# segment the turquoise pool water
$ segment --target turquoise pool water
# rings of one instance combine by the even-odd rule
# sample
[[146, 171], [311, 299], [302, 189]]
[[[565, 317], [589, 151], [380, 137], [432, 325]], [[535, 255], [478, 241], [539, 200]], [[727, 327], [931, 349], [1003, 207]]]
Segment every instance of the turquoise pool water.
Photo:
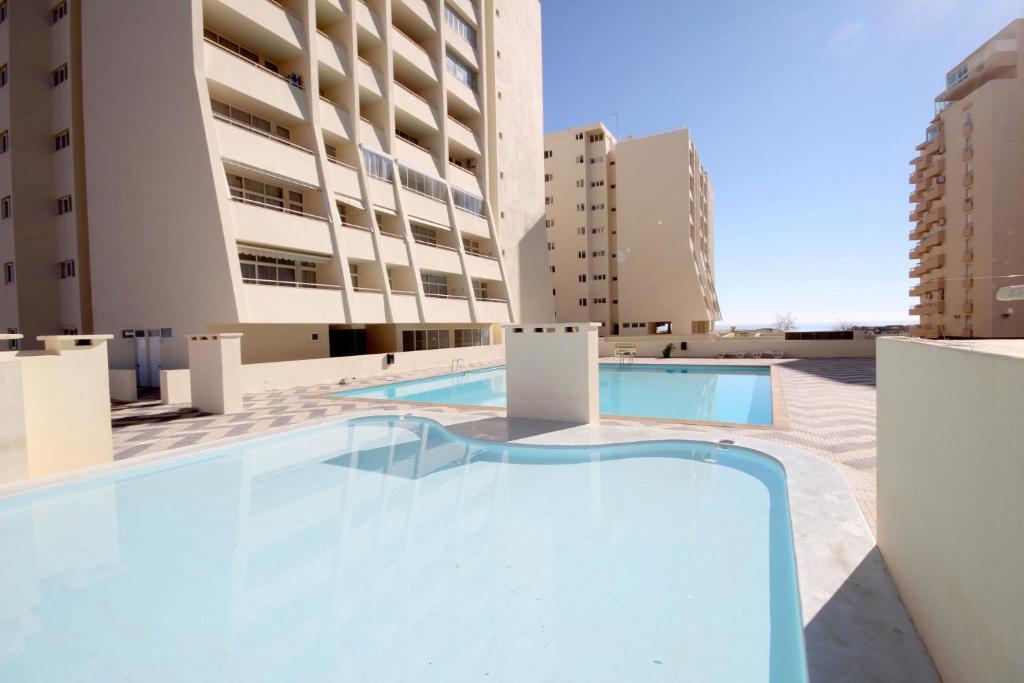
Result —
[[0, 500], [0, 681], [276, 681], [633, 681], [646, 680], [801, 683], [807, 678], [784, 473], [777, 462], [746, 450], [679, 441], [613, 446], [558, 448], [489, 444], [462, 439], [429, 421], [391, 417], [329, 423]]
[[[601, 364], [599, 373], [600, 414], [609, 415], [693, 420], [766, 425], [772, 423], [772, 393], [769, 367], [635, 365]], [[497, 367], [338, 392], [332, 395], [342, 397], [356, 397], [460, 405], [505, 407], [506, 403], [505, 367]]]

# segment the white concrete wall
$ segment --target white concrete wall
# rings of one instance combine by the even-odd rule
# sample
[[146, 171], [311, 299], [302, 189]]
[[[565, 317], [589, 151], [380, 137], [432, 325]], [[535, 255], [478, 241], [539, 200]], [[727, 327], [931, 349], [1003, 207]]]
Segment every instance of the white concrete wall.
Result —
[[[901, 338], [880, 339], [878, 349], [878, 544], [905, 603], [945, 682], [1024, 681], [1024, 439], [1024, 342], [1018, 342], [1019, 357], [970, 350], [967, 343], [927, 343]], [[1001, 342], [977, 342], [972, 348], [989, 348]]]
[[115, 401], [132, 402], [137, 400], [137, 377], [135, 369], [112, 369], [108, 370], [109, 378], [110, 398]]
[[326, 383], [337, 383], [343, 379], [360, 378], [434, 368], [449, 368], [452, 361], [460, 358], [468, 363], [488, 361], [504, 361], [505, 346], [497, 345], [478, 346], [394, 353], [395, 365], [387, 366], [385, 362], [386, 354], [372, 354], [356, 356], [243, 365], [241, 370], [243, 393], [253, 393], [296, 386]]
[[186, 404], [191, 404], [191, 394], [190, 371], [186, 369], [179, 369], [175, 370], [161, 370], [160, 377], [161, 403], [165, 405]]
[[597, 422], [599, 417], [598, 322], [508, 325], [504, 327], [507, 359], [507, 417], [587, 423]]
[[241, 379], [241, 333], [223, 333], [218, 335], [194, 335], [189, 338], [188, 352], [189, 358], [191, 403], [197, 410], [214, 414], [231, 414], [243, 411]]
[[[753, 338], [734, 338], [720, 339], [700, 338], [696, 339], [669, 335], [663, 337], [625, 338], [620, 337], [604, 338], [600, 341], [599, 352], [601, 357], [613, 356], [616, 343], [636, 344], [639, 357], [660, 357], [665, 344], [674, 343], [676, 347], [672, 354], [672, 358], [714, 358], [721, 353], [784, 351], [784, 358], [838, 358], [847, 357], [870, 358], [875, 356], [875, 338], [856, 338], [852, 340], [793, 340]], [[687, 351], [678, 351], [680, 341], [687, 341]]]
[[[70, 337], [42, 337], [46, 350], [0, 354], [0, 483], [53, 474], [113, 460], [107, 351], [104, 338]], [[75, 338], [89, 345], [75, 346]]]

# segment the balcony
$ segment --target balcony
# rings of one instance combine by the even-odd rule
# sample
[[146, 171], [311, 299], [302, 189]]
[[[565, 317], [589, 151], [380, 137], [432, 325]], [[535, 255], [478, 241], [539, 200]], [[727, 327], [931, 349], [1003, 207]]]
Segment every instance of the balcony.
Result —
[[369, 100], [374, 101], [382, 98], [384, 91], [384, 83], [379, 73], [364, 59], [360, 58], [357, 62], [356, 67], [358, 81], [360, 88], [360, 95], [367, 96]]
[[966, 77], [952, 84], [936, 98], [936, 102], [949, 102], [961, 99], [992, 79], [1011, 76], [1017, 64], [1017, 40], [1011, 38], [994, 40], [977, 55], [968, 59], [969, 70]]
[[429, 295], [423, 299], [425, 323], [467, 323], [472, 322], [468, 298], [452, 296], [444, 297]]
[[349, 63], [347, 52], [343, 47], [335, 42], [331, 37], [324, 33], [316, 31], [318, 62], [337, 77], [350, 78], [348, 63]]
[[449, 163], [448, 168], [448, 179], [453, 185], [474, 195], [480, 195], [482, 191], [480, 180], [474, 172], [454, 164]]
[[965, 213], [973, 211], [974, 206], [973, 199], [966, 199], [963, 205], [963, 210]]
[[973, 223], [967, 223], [964, 228], [963, 233], [965, 237], [970, 237], [974, 235], [974, 228]]
[[942, 174], [945, 170], [945, 157], [937, 157], [924, 169], [923, 174], [924, 178], [931, 178]]
[[320, 184], [313, 152], [265, 132], [215, 114], [214, 128], [216, 132], [219, 150], [222, 157], [242, 165], [263, 170], [275, 175], [293, 179], [301, 183], [314, 186]]
[[480, 67], [477, 48], [466, 40], [461, 34], [456, 31], [450, 29], [446, 31], [447, 47], [452, 50], [468, 65], [478, 71]]
[[381, 252], [381, 258], [389, 265], [409, 266], [408, 252], [405, 239], [399, 236], [381, 232], [379, 235], [379, 241]]
[[475, 303], [478, 320], [481, 323], [506, 323], [510, 322], [508, 301], [497, 299], [483, 299], [477, 298]]
[[973, 145], [965, 147], [963, 153], [963, 157], [964, 161], [969, 161], [973, 159]]
[[301, 214], [233, 197], [231, 204], [231, 209], [234, 220], [236, 239], [250, 244], [281, 248], [330, 256], [333, 252], [328, 225], [325, 219], [305, 214]]
[[439, 245], [433, 245], [417, 242], [414, 246], [414, 255], [417, 265], [421, 269], [437, 272], [461, 275], [463, 271], [458, 251], [450, 247]]
[[447, 202], [439, 200], [431, 196], [425, 195], [403, 187], [402, 201], [404, 210], [409, 216], [430, 224], [442, 227], [446, 229], [450, 229], [450, 222]]
[[351, 322], [346, 318], [340, 289], [323, 286], [314, 288], [306, 287], [271, 286], [263, 284], [243, 283], [241, 289], [243, 304], [240, 308], [240, 323], [303, 324], [334, 324]]
[[464, 17], [468, 18], [473, 26], [479, 30], [479, 23], [476, 11], [475, 3], [471, 0], [449, 0], [451, 4], [461, 12]]
[[330, 175], [332, 188], [334, 192], [355, 200], [361, 207], [362, 203], [362, 194], [360, 188], [356, 169], [346, 164], [331, 159], [326, 170]]
[[463, 156], [479, 156], [481, 152], [476, 134], [466, 125], [449, 116], [447, 123], [447, 131], [450, 142], [458, 147], [454, 151], [461, 152]]
[[963, 313], [969, 315], [974, 313], [973, 302], [969, 301], [965, 301], [963, 305]]
[[395, 0], [392, 4], [392, 13], [396, 20], [400, 20], [405, 25], [414, 26], [417, 30], [425, 32], [432, 32], [437, 30], [437, 25], [428, 5], [424, 0]]
[[972, 263], [974, 259], [974, 254], [973, 250], [965, 250], [963, 254], [963, 263]]
[[[464, 109], [475, 114], [479, 114], [481, 110], [478, 95], [474, 90], [464, 83], [460, 81], [451, 74], [446, 72], [444, 79], [449, 96]], [[449, 105], [451, 108], [451, 101]]]
[[920, 220], [909, 233], [909, 239], [913, 241], [918, 241], [927, 233], [928, 227], [926, 223]]
[[968, 289], [973, 288], [973, 277], [968, 277], [963, 278], [963, 286]]
[[353, 322], [360, 323], [387, 323], [387, 318], [383, 291], [369, 288], [355, 288], [352, 298], [354, 311], [353, 316]]
[[351, 120], [348, 112], [339, 105], [325, 98], [320, 98], [319, 101], [321, 125], [324, 130], [340, 138], [347, 140], [352, 140], [351, 129]]
[[346, 258], [372, 262], [377, 260], [372, 233], [368, 227], [345, 224], [340, 228], [339, 233]]
[[396, 136], [396, 146], [395, 155], [398, 161], [403, 165], [435, 178], [441, 175], [438, 158], [429, 150], [402, 137]]
[[498, 281], [502, 280], [500, 265], [497, 259], [485, 256], [471, 254], [467, 253], [465, 257], [467, 273], [474, 279], [478, 279]]
[[237, 27], [240, 34], [251, 38], [250, 43], [253, 49], [261, 48], [264, 52], [287, 53], [296, 54], [304, 50], [304, 30], [301, 20], [287, 11], [279, 4], [270, 0], [204, 0], [203, 11], [206, 18], [217, 25]]
[[938, 254], [923, 261], [917, 266], [912, 269], [910, 273], [911, 277], [919, 277], [924, 274], [933, 270], [943, 267], [945, 262], [945, 258], [944, 254]]
[[916, 305], [909, 309], [909, 315], [923, 316], [938, 315], [944, 313], [944, 302], [940, 301], [935, 302], [929, 302]]
[[351, 0], [351, 3], [354, 7], [359, 37], [372, 42], [381, 42], [383, 35], [383, 25], [379, 14], [375, 11], [369, 8], [363, 0]]
[[487, 219], [477, 214], [456, 207], [455, 214], [456, 221], [462, 234], [487, 238], [490, 238], [490, 231]]
[[439, 131], [438, 117], [435, 110], [426, 99], [396, 81], [393, 91], [393, 96], [397, 114], [404, 114], [428, 131], [435, 133]]
[[417, 323], [421, 322], [417, 302], [417, 298], [415, 292], [404, 292], [396, 290], [392, 290], [391, 294], [392, 316], [394, 323]]
[[420, 78], [436, 83], [437, 79], [437, 73], [434, 62], [426, 50], [403, 32], [392, 25], [392, 44], [394, 49], [395, 69], [410, 69]]
[[221, 88], [267, 104], [288, 117], [306, 119], [307, 115], [305, 108], [305, 97], [300, 89], [281, 76], [234, 53], [206, 39], [204, 45], [204, 57], [206, 76], [210, 82]]
[[360, 141], [369, 149], [383, 155], [388, 148], [388, 139], [384, 132], [367, 119], [361, 118], [358, 124], [359, 125]]

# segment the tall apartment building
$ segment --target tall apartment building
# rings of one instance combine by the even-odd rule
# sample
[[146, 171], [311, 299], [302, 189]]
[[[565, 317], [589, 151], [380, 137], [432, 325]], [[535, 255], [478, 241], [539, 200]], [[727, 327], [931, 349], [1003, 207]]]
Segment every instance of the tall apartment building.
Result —
[[1021, 45], [1024, 38], [1024, 20], [1017, 19], [946, 74], [946, 89], [936, 97], [936, 115], [928, 127], [925, 141], [918, 146], [910, 181], [913, 186], [910, 239], [915, 243], [909, 255], [915, 262], [909, 274], [918, 281], [909, 294], [920, 299], [909, 314], [920, 316], [920, 323], [911, 329], [912, 334], [925, 337], [1024, 337], [1024, 311], [1017, 302], [996, 300], [996, 292], [1002, 286], [1024, 284], [1024, 191], [1024, 84]]
[[707, 333], [721, 316], [715, 287], [713, 237], [713, 194], [711, 184], [687, 129], [618, 142], [602, 123], [565, 130], [545, 136], [544, 166], [547, 244], [556, 320], [601, 322], [601, 335], [640, 335], [671, 331], [676, 334]]
[[169, 2], [54, 0], [0, 1], [0, 265], [0, 329], [20, 331], [30, 346], [38, 333], [113, 333], [111, 367], [137, 367], [141, 385], [156, 385], [159, 368], [187, 367], [187, 333], [242, 331], [244, 363], [494, 343], [502, 322], [550, 315], [543, 220], [540, 4], [535, 0], [188, 0]]

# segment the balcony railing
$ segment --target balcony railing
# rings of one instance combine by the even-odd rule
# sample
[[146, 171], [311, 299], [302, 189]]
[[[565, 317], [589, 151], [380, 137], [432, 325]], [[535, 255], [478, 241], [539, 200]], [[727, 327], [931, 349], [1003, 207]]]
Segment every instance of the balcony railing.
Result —
[[476, 297], [476, 301], [481, 302], [507, 303], [508, 303], [508, 299], [485, 297]]
[[424, 295], [431, 298], [449, 299], [456, 300], [468, 300], [468, 296], [452, 294], [448, 294], [436, 293], [425, 292]]
[[218, 120], [226, 123], [235, 127], [240, 128], [252, 133], [310, 154], [314, 154], [313, 150], [294, 143], [289, 140], [250, 125], [245, 124], [218, 113], [214, 113], [213, 117]]
[[305, 289], [318, 289], [337, 290], [341, 288], [336, 285], [323, 284], [319, 283], [311, 283], [254, 278], [242, 276], [242, 283], [251, 284], [286, 287]]
[[279, 206], [256, 200], [245, 197], [240, 197], [235, 195], [231, 195], [231, 200], [237, 202], [279, 212], [308, 218], [323, 222], [328, 222], [325, 217], [292, 209], [284, 206]]
[[283, 75], [249, 59], [234, 51], [208, 38], [204, 37], [205, 42], [264, 72], [279, 79], [300, 90], [304, 89], [300, 82], [296, 80]]
[[423, 237], [418, 236], [414, 234], [413, 237], [415, 243], [439, 249], [453, 252], [457, 252], [457, 249], [446, 245], [442, 245]]

